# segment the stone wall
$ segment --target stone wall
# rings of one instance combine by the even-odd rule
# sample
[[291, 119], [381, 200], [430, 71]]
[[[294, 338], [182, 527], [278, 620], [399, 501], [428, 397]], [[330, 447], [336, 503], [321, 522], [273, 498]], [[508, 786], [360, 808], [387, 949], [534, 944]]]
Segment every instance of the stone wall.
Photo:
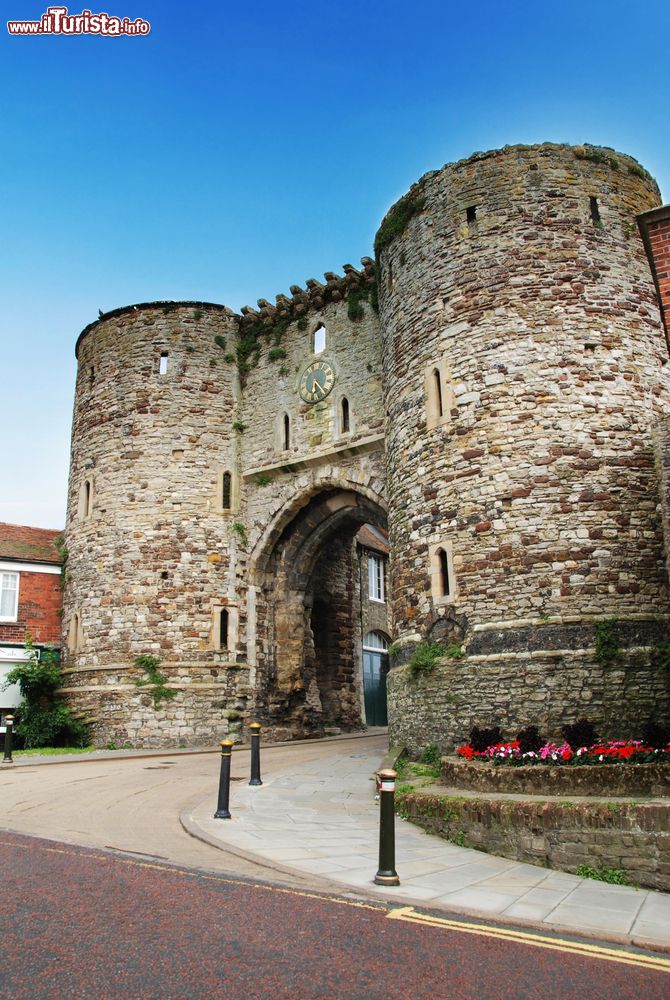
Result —
[[631, 883], [654, 889], [670, 891], [670, 805], [667, 801], [643, 803], [629, 801], [599, 802], [514, 801], [488, 798], [464, 798], [416, 794], [397, 794], [397, 805], [404, 815], [428, 831], [464, 846], [520, 861], [574, 873], [581, 864], [594, 868], [603, 866], [623, 870]]
[[[619, 723], [638, 720], [651, 706], [653, 690], [666, 697], [662, 680], [632, 665], [609, 685], [600, 666], [586, 652], [585, 630], [607, 617], [638, 622], [644, 647], [658, 642], [658, 619], [667, 620], [670, 607], [652, 434], [658, 408], [670, 413], [670, 382], [667, 347], [635, 215], [659, 203], [658, 188], [631, 158], [604, 149], [543, 145], [482, 153], [425, 176], [387, 216], [378, 237], [394, 618], [398, 642], [407, 655], [422, 637], [463, 641], [470, 657], [424, 681], [429, 688], [412, 696], [396, 676], [391, 726], [392, 742], [454, 742], [469, 730], [470, 723], [501, 717], [556, 726], [561, 715], [591, 714], [614, 725], [615, 692], [623, 697]], [[436, 553], [438, 545], [449, 555], [449, 589], [442, 589]], [[438, 705], [449, 723], [438, 724]]]
[[514, 738], [521, 728], [535, 724], [548, 739], [558, 739], [563, 725], [586, 716], [596, 727], [602, 739], [640, 738], [643, 724], [655, 718], [660, 721], [670, 719], [670, 693], [667, 673], [655, 649], [631, 647], [622, 651], [613, 663], [601, 663], [592, 649], [481, 655], [441, 661], [434, 671], [414, 678], [404, 666], [392, 668], [387, 680], [392, 745], [405, 746], [412, 756], [416, 756], [433, 743], [445, 754], [467, 741], [473, 726], [499, 725], [505, 737]]
[[[341, 663], [324, 663], [320, 678], [326, 703], [309, 701], [310, 680], [304, 670], [308, 584], [317, 562], [328, 559], [338, 530], [346, 540], [349, 598], [352, 590], [351, 537], [363, 521], [383, 517], [384, 472], [378, 321], [370, 300], [373, 272], [369, 261], [360, 271], [347, 265], [344, 276], [326, 275], [326, 284], [309, 281], [307, 291], [294, 287], [291, 301], [279, 295], [276, 308], [260, 299], [258, 311], [245, 307], [242, 317], [208, 303], [152, 303], [108, 312], [80, 335], [66, 538], [70, 554], [64, 630], [67, 645], [66, 692], [74, 708], [92, 721], [95, 740], [150, 745], [170, 741], [209, 742], [227, 732], [230, 716], [258, 714], [278, 736], [316, 733], [335, 717], [348, 726], [360, 724], [360, 686], [350, 634]], [[329, 396], [313, 406], [299, 399], [300, 380], [305, 368], [315, 360], [313, 334], [320, 324], [326, 327], [326, 349], [317, 356], [329, 362], [336, 378]], [[175, 700], [155, 711], [146, 693], [135, 691], [133, 660], [142, 653], [156, 656], [169, 683], [181, 691]], [[217, 647], [220, 611], [228, 613], [228, 648]], [[290, 419], [290, 448], [283, 448], [283, 414]], [[287, 572], [281, 594], [275, 591], [283, 561]], [[342, 397], [348, 401], [348, 427], [342, 419]], [[323, 580], [324, 593], [332, 596], [333, 581]], [[292, 559], [283, 559], [290, 540]], [[351, 598], [346, 619], [352, 621]]]
[[[224, 342], [236, 336], [236, 321], [225, 308], [201, 304], [157, 304], [117, 311], [95, 324], [78, 341], [78, 371], [74, 415], [66, 541], [69, 553], [63, 624], [66, 650], [66, 691], [74, 707], [94, 718], [98, 739], [156, 745], [156, 740], [198, 742], [224, 731], [222, 691], [234, 709], [238, 700], [228, 671], [237, 661], [236, 650], [215, 652], [212, 633], [214, 605], [235, 604], [239, 538], [230, 529], [232, 515], [221, 508], [220, 481], [222, 470], [237, 468], [237, 441], [232, 427], [237, 415], [239, 389], [236, 368], [225, 360]], [[142, 653], [158, 657], [167, 676], [194, 690], [155, 712], [143, 704], [147, 695], [134, 692], [134, 658]]]
[[[380, 231], [380, 311], [385, 390], [394, 616], [400, 640], [426, 636], [437, 619], [455, 610], [470, 628], [480, 623], [561, 615], [651, 615], [668, 611], [668, 588], [657, 508], [658, 488], [651, 445], [652, 403], [670, 410], [667, 350], [655, 300], [654, 287], [635, 222], [636, 214], [658, 203], [657, 185], [632, 159], [610, 151], [547, 145], [510, 148], [476, 156], [427, 175], [388, 215]], [[454, 575], [449, 594], [437, 599], [431, 585], [430, 546], [443, 541], [452, 547]], [[444, 417], [436, 423], [430, 379], [439, 368]]]
[[656, 469], [659, 482], [660, 502], [660, 517], [665, 545], [666, 570], [670, 579], [670, 415], [659, 415], [655, 424], [653, 433], [654, 451], [656, 462]]

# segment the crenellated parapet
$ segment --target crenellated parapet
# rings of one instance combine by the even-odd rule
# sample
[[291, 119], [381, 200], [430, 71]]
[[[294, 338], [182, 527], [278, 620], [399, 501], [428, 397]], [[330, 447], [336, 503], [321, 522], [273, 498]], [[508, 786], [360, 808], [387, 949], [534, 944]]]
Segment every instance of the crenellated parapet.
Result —
[[242, 315], [241, 326], [242, 332], [254, 326], [272, 327], [279, 321], [292, 321], [306, 315], [308, 312], [322, 309], [331, 302], [346, 301], [352, 292], [366, 291], [370, 293], [376, 286], [376, 273], [375, 262], [368, 256], [361, 258], [362, 267], [358, 269], [348, 263], [343, 266], [344, 275], [339, 275], [330, 271], [324, 273], [324, 283], [312, 277], [306, 280], [304, 289], [297, 285], [290, 285], [291, 297], [281, 293], [276, 296], [274, 305], [264, 298], [257, 299], [257, 308], [246, 305], [240, 310]]

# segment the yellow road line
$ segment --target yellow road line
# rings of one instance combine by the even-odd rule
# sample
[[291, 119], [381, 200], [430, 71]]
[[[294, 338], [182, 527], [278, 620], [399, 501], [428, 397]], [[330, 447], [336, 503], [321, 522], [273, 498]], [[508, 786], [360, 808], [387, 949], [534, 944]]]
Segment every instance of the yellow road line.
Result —
[[412, 906], [393, 909], [387, 914], [388, 918], [412, 923], [418, 925], [429, 926], [494, 938], [571, 954], [578, 956], [620, 963], [656, 971], [670, 972], [670, 960], [591, 944], [547, 937], [537, 934], [505, 928], [499, 928], [426, 915], [415, 911]]

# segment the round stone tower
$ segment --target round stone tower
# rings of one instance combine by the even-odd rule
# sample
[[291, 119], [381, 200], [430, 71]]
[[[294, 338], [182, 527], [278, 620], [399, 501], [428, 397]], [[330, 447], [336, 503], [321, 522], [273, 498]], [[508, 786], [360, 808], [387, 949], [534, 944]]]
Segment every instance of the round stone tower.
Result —
[[238, 388], [234, 356], [237, 320], [225, 307], [202, 303], [151, 303], [112, 311], [84, 330], [77, 343], [78, 368], [74, 412], [66, 537], [68, 557], [64, 618], [67, 693], [73, 708], [91, 722], [94, 741], [151, 745], [213, 742], [240, 720], [245, 707], [244, 670], [236, 667], [237, 608], [235, 598], [236, 549], [237, 439], [235, 428]]
[[585, 714], [602, 727], [639, 725], [668, 693], [652, 652], [665, 633], [670, 609], [653, 445], [655, 410], [670, 410], [668, 353], [636, 216], [660, 203], [658, 185], [633, 159], [605, 148], [546, 145], [480, 153], [425, 176], [385, 217], [377, 237], [387, 436], [388, 489], [394, 616], [402, 663], [421, 639], [461, 644], [466, 656], [445, 661], [431, 673], [409, 680], [406, 671], [393, 671], [389, 683], [392, 706], [392, 741], [418, 747], [434, 740], [444, 747], [466, 737], [472, 724], [500, 723], [507, 735], [523, 724], [535, 723], [555, 734], [560, 722]]

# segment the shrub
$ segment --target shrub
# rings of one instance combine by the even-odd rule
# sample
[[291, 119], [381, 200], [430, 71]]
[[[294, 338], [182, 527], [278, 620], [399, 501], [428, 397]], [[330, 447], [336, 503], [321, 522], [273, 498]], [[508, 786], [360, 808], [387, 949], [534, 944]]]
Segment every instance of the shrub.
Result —
[[57, 690], [63, 680], [57, 650], [42, 649], [41, 660], [30, 636], [26, 634], [25, 645], [30, 656], [27, 661], [17, 664], [6, 676], [6, 685], [18, 684], [23, 699], [17, 714], [16, 732], [22, 739], [26, 749], [50, 746], [84, 746], [88, 744], [87, 726], [73, 716], [70, 709], [58, 695]]
[[520, 731], [517, 735], [516, 739], [519, 744], [519, 750], [522, 754], [530, 751], [537, 752], [543, 747], [546, 741], [544, 737], [540, 734], [536, 726], [528, 726]]
[[502, 732], [499, 726], [495, 726], [490, 728], [481, 728], [474, 726], [470, 733], [469, 743], [473, 750], [477, 752], [482, 753], [490, 746], [500, 743], [503, 739]]
[[579, 719], [575, 723], [564, 726], [561, 732], [562, 736], [572, 749], [575, 750], [581, 747], [589, 747], [597, 741], [597, 734], [594, 726], [588, 719]]
[[419, 758], [419, 763], [430, 765], [439, 765], [441, 758], [441, 754], [436, 744], [429, 744], [422, 752]]
[[166, 678], [158, 669], [160, 662], [159, 658], [143, 653], [135, 658], [134, 665], [144, 671], [145, 678], [139, 678], [135, 680], [135, 686], [140, 687], [152, 685], [151, 695], [155, 710], [159, 707], [162, 701], [172, 701], [179, 691], [166, 685]]
[[592, 879], [616, 885], [631, 885], [627, 873], [624, 869], [620, 869], [602, 865], [597, 868], [592, 867], [585, 864], [580, 864], [576, 871], [577, 877]]
[[643, 727], [642, 736], [642, 740], [645, 745], [657, 749], [664, 749], [670, 742], [670, 724], [664, 724], [656, 722], [649, 722]]
[[613, 662], [619, 654], [620, 649], [617, 634], [617, 626], [618, 622], [616, 617], [610, 617], [597, 624], [595, 632], [595, 654], [596, 658], [600, 663], [609, 664]]

